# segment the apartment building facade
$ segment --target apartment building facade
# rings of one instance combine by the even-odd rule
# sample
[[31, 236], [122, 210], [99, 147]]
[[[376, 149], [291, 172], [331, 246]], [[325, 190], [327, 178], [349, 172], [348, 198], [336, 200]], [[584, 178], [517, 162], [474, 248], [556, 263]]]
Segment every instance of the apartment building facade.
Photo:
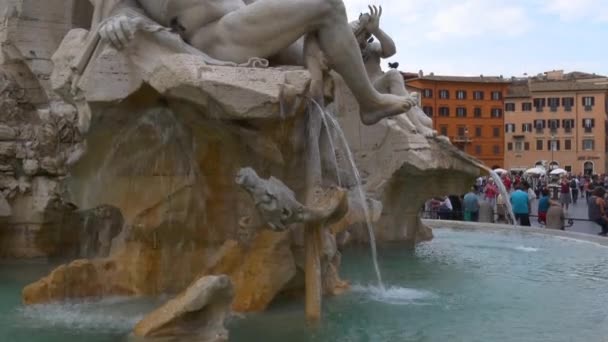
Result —
[[418, 91], [421, 96], [421, 105], [425, 113], [433, 119], [434, 128], [442, 135], [449, 137], [452, 143], [459, 148], [484, 162], [489, 168], [504, 167], [504, 98], [510, 81], [499, 77], [490, 77], [486, 76], [470, 77], [429, 75], [425, 76], [420, 73], [417, 77], [405, 80], [410, 91]]
[[606, 172], [607, 131], [608, 97], [608, 78], [580, 73], [565, 74], [561, 71], [552, 71], [543, 76], [514, 81], [509, 88], [505, 97], [505, 122], [504, 126], [505, 138], [505, 169], [522, 170], [538, 165], [542, 165], [549, 169], [559, 167], [575, 174], [598, 174]]

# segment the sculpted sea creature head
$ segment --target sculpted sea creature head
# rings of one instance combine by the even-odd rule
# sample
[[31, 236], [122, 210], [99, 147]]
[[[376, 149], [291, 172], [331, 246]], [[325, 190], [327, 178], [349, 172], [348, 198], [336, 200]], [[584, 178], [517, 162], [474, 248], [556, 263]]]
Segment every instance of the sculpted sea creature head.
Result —
[[253, 168], [247, 167], [239, 170], [235, 178], [235, 182], [239, 185], [246, 189], [253, 189], [258, 182], [259, 181], [259, 177]]

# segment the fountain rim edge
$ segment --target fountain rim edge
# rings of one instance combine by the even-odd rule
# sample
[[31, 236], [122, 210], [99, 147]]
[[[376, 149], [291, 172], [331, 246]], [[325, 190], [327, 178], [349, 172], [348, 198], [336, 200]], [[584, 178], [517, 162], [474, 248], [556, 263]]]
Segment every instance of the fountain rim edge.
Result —
[[593, 243], [604, 247], [608, 247], [608, 238], [584, 233], [573, 232], [541, 228], [518, 226], [503, 224], [484, 223], [459, 221], [422, 219], [422, 223], [428, 227], [434, 229], [450, 229], [466, 231], [504, 232], [506, 231], [528, 233], [540, 235], [547, 235], [557, 237], [568, 238], [583, 242]]

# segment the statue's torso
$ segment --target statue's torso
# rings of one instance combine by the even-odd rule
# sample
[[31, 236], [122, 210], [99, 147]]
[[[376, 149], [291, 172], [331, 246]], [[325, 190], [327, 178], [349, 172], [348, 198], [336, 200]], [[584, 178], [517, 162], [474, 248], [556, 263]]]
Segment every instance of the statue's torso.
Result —
[[381, 70], [381, 61], [380, 52], [381, 46], [375, 42], [370, 44], [366, 48], [362, 50], [362, 55], [367, 73], [371, 81], [373, 82], [385, 73]]
[[138, 0], [140, 4], [151, 18], [164, 26], [171, 27], [177, 23], [182, 27], [185, 34], [188, 35], [209, 24], [217, 21], [227, 14], [247, 5], [241, 0]]

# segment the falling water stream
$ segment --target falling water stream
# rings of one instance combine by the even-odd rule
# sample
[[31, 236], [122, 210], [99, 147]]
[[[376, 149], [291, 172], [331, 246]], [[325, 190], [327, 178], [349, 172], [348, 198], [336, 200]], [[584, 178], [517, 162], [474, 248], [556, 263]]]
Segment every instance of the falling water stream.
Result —
[[507, 213], [512, 224], [517, 226], [517, 222], [510, 200], [509, 193], [505, 186], [500, 177], [497, 173], [490, 169], [486, 167], [482, 168], [487, 171], [490, 175], [494, 181], [498, 188], [503, 198]]
[[[322, 108], [316, 101], [312, 100], [312, 101], [317, 107], [322, 118], [329, 141], [333, 151], [337, 151], [334, 147], [333, 139], [329, 129], [329, 123], [331, 123], [335, 131], [338, 135], [345, 151], [356, 183], [356, 190], [363, 210], [370, 241], [370, 247], [372, 255], [372, 260], [379, 287], [383, 291], [385, 290], [377, 258], [377, 252], [374, 229], [373, 226], [361, 180], [360, 174], [356, 166], [353, 155], [345, 136], [339, 124], [332, 115]], [[332, 159], [335, 163], [336, 172], [339, 176], [336, 154]]]

